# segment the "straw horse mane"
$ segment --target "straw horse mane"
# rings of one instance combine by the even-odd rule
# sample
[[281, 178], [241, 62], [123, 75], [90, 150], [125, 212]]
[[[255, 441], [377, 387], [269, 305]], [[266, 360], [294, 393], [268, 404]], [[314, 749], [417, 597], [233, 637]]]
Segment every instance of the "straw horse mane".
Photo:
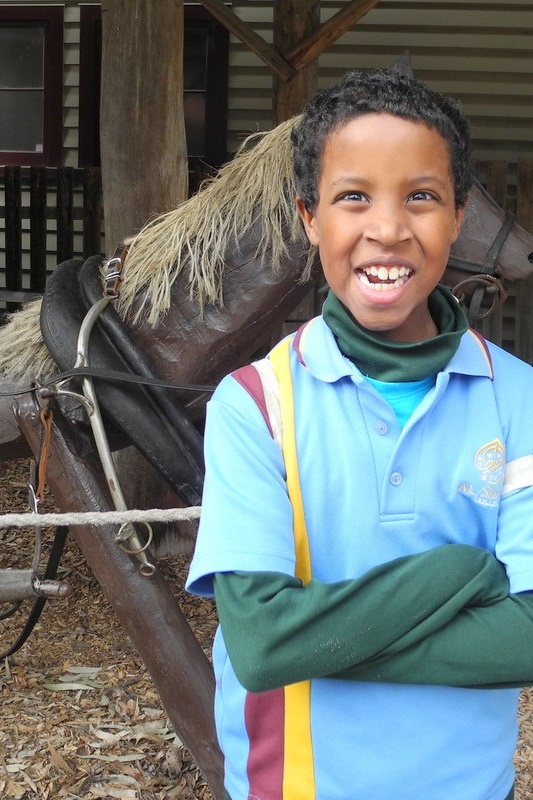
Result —
[[147, 224], [138, 235], [126, 241], [129, 248], [126, 264], [125, 280], [117, 308], [125, 319], [134, 300], [140, 293], [147, 293], [147, 299], [136, 314], [146, 315], [148, 323], [154, 326], [170, 306], [170, 290], [177, 276], [188, 271], [190, 295], [202, 306], [206, 303], [222, 304], [221, 284], [228, 248], [239, 249], [239, 243], [251, 229], [257, 219], [261, 218], [261, 238], [257, 246], [257, 255], [263, 260], [268, 257], [274, 271], [287, 251], [287, 231], [290, 242], [307, 241], [297, 214], [294, 201], [295, 193], [290, 133], [299, 117], [294, 117], [270, 131], [251, 135], [246, 139], [234, 158], [220, 170], [216, 177], [204, 183], [198, 193], [175, 209]]
[[[291, 244], [299, 242], [310, 252], [302, 278], [306, 280], [313, 260], [313, 249], [309, 247], [295, 208], [294, 199], [295, 193], [290, 132], [299, 118], [295, 117], [266, 132], [253, 134], [244, 141], [233, 159], [224, 166], [214, 178], [205, 182], [198, 193], [172, 210], [149, 221], [138, 234], [127, 240], [128, 254], [125, 263], [119, 298], [115, 307], [122, 318], [137, 323], [142, 320], [155, 328], [170, 307], [172, 287], [179, 275], [186, 275], [190, 295], [201, 309], [208, 303], [223, 305], [222, 284], [227, 250], [239, 250], [239, 242], [252, 228], [257, 220], [261, 218], [261, 236], [257, 245], [257, 254], [262, 261], [268, 260], [274, 272]], [[8, 323], [0, 332], [0, 369], [11, 379], [41, 378], [57, 371], [41, 338], [39, 320], [41, 302], [37, 300], [11, 316]], [[134, 302], [141, 294], [143, 299], [135, 305], [134, 316], [130, 319]]]

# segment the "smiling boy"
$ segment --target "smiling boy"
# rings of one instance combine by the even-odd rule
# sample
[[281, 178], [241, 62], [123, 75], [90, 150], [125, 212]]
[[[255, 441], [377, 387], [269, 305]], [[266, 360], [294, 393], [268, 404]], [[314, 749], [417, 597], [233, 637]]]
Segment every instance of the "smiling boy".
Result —
[[214, 650], [217, 730], [225, 757], [225, 787], [231, 800], [502, 800], [513, 797], [513, 755], [516, 744], [518, 686], [533, 683], [533, 433], [526, 399], [533, 390], [533, 370], [471, 332], [455, 299], [438, 285], [460, 226], [471, 177], [468, 125], [457, 105], [411, 78], [384, 71], [348, 74], [342, 83], [318, 94], [309, 104], [294, 132], [297, 206], [310, 242], [317, 246], [330, 291], [321, 314], [275, 348], [268, 358], [224, 378], [209, 405], [205, 437], [206, 475], [200, 531], [188, 583], [190, 591], [215, 595], [220, 619]]

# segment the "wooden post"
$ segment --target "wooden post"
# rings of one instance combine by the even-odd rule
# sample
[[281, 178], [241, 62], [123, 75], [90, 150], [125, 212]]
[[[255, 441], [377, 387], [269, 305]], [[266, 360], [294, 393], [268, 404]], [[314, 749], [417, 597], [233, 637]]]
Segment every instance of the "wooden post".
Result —
[[[308, 37], [320, 27], [320, 0], [274, 0], [274, 49], [282, 55], [293, 49], [302, 40]], [[307, 101], [317, 89], [317, 72], [318, 62], [315, 58], [299, 68], [293, 76], [284, 81], [278, 74], [273, 76], [273, 120], [275, 125], [296, 115], [301, 113]], [[299, 307], [299, 312], [307, 318], [313, 315], [309, 310], [315, 306], [316, 289], [312, 288], [307, 294], [304, 305]], [[270, 339], [272, 344], [278, 341], [288, 330], [297, 327], [290, 322], [273, 330]]]
[[[516, 283], [516, 318], [515, 353], [523, 360], [533, 365], [533, 279], [531, 278]], [[525, 161], [518, 164], [517, 205], [517, 218], [520, 225], [529, 232], [533, 233], [533, 161]]]
[[109, 255], [123, 239], [135, 233], [153, 216], [173, 208], [187, 197], [187, 172], [186, 145], [183, 109], [183, 0], [102, 0], [102, 75], [100, 132], [106, 250]]
[[[299, 41], [308, 36], [318, 28], [320, 23], [320, 0], [274, 0], [274, 49], [282, 55], [294, 48]], [[298, 70], [295, 75], [287, 80], [283, 80], [276, 74], [273, 80], [273, 108], [274, 124], [277, 124], [301, 112], [307, 100], [316, 91], [317, 83], [317, 59], [314, 59]]]

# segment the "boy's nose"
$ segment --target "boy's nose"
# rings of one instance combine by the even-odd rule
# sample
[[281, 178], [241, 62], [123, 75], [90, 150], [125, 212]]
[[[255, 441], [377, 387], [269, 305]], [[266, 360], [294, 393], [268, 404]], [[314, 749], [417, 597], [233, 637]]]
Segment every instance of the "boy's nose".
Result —
[[401, 210], [387, 206], [383, 208], [376, 208], [367, 218], [366, 237], [370, 240], [376, 241], [385, 246], [390, 247], [407, 240], [411, 237], [411, 233]]

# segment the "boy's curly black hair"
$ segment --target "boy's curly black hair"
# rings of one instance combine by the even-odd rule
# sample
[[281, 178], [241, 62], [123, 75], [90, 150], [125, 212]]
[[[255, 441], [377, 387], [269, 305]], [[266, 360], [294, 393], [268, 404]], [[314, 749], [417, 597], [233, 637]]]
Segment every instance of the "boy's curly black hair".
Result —
[[318, 202], [318, 184], [320, 179], [322, 155], [326, 138], [332, 132], [357, 117], [372, 113], [387, 113], [409, 120], [422, 122], [439, 132], [449, 145], [452, 175], [454, 182], [456, 208], [464, 207], [473, 178], [470, 133], [470, 124], [457, 102], [431, 89], [423, 82], [390, 69], [379, 69], [366, 72], [356, 71], [347, 72], [341, 82], [317, 93], [305, 108], [301, 118], [293, 130], [292, 139], [294, 146], [294, 166], [297, 191], [307, 209], [314, 212]]

